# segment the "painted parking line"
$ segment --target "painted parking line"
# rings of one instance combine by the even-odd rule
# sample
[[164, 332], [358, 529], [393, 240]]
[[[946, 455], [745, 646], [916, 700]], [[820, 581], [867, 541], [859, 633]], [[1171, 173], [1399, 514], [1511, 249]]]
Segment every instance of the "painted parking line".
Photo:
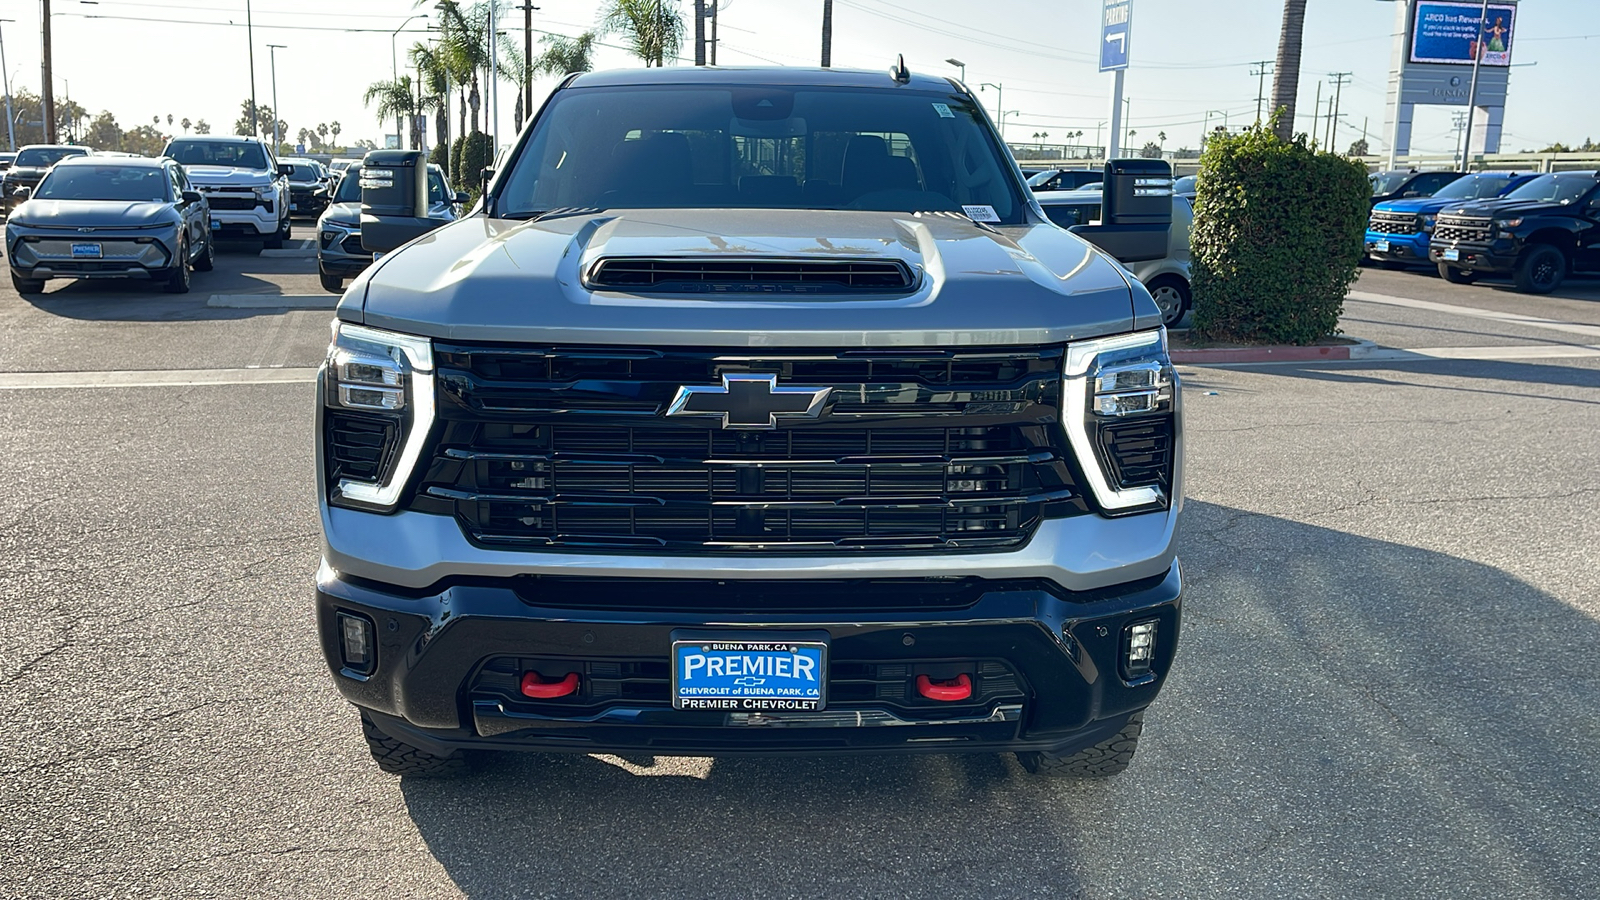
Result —
[[331, 310], [335, 308], [340, 295], [328, 294], [296, 295], [256, 293], [254, 294], [212, 294], [206, 304], [210, 307], [250, 309], [322, 309]]
[[1379, 362], [1466, 361], [1504, 361], [1562, 359], [1600, 358], [1600, 346], [1576, 345], [1490, 346], [1401, 349], [1369, 345], [1362, 347], [1350, 347], [1349, 358], [1325, 359], [1270, 359], [1218, 362], [1198, 360], [1174, 360], [1179, 366], [1216, 368], [1297, 365], [1356, 365]]
[[0, 390], [77, 389], [228, 385], [308, 383], [314, 381], [317, 372], [316, 368], [236, 368], [228, 369], [63, 372], [43, 373], [0, 373]]
[[1468, 307], [1360, 291], [1351, 291], [1346, 299], [1479, 318], [1524, 326], [1558, 331], [1590, 337], [1600, 338], [1600, 325], [1567, 322], [1514, 313]]

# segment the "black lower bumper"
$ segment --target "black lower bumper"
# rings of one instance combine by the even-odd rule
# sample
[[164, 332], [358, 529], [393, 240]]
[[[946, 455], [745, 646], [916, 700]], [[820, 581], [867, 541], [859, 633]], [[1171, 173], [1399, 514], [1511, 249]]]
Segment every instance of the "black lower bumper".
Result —
[[318, 264], [320, 271], [326, 274], [352, 278], [371, 266], [373, 260], [369, 257], [364, 258], [344, 256], [323, 256], [319, 255]]
[[[830, 598], [826, 609], [726, 606], [730, 582], [720, 582], [719, 608], [650, 607], [650, 596], [681, 597], [681, 584], [665, 588], [659, 580], [566, 580], [559, 591], [531, 579], [450, 584], [431, 591], [409, 592], [323, 572], [316, 594], [322, 646], [338, 689], [393, 737], [434, 752], [471, 748], [704, 755], [1041, 750], [1066, 753], [1103, 741], [1154, 700], [1174, 659], [1180, 622], [1181, 576], [1176, 564], [1163, 576], [1079, 595], [1037, 582], [966, 582], [968, 590], [918, 602], [916, 590], [850, 582], [812, 582]], [[672, 709], [666, 682], [669, 649], [674, 629], [725, 630], [731, 635], [774, 630], [825, 631], [829, 639], [828, 704], [821, 712], [762, 713]], [[372, 623], [377, 657], [364, 673], [346, 666], [339, 625], [340, 613]], [[1130, 624], [1154, 619], [1158, 624], [1151, 672], [1126, 678], [1124, 631]], [[581, 691], [559, 700], [529, 699], [516, 691], [517, 676], [527, 670], [547, 677], [581, 672]], [[970, 672], [976, 686], [971, 696], [956, 702], [924, 698], [914, 687], [918, 673], [948, 679], [958, 672]], [[860, 608], [844, 611], [840, 594], [860, 590]]]
[[[1519, 252], [1515, 246], [1500, 246], [1496, 244], [1470, 244], [1462, 243], [1447, 245], [1436, 243], [1429, 246], [1429, 261], [1468, 271], [1486, 273], [1509, 273], [1515, 270]], [[1457, 259], [1446, 259], [1446, 250], [1455, 252]]]

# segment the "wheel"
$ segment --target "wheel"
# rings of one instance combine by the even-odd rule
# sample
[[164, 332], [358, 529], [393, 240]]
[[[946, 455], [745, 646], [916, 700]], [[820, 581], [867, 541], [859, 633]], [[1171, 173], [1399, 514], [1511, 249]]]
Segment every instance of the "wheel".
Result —
[[42, 293], [45, 288], [45, 280], [41, 279], [27, 279], [19, 277], [13, 272], [11, 277], [14, 289], [20, 294]]
[[1071, 755], [1063, 756], [1041, 751], [1020, 752], [1016, 754], [1019, 761], [1029, 773], [1059, 777], [1088, 778], [1111, 777], [1126, 770], [1136, 750], [1138, 739], [1142, 731], [1143, 711], [1132, 715], [1119, 733], [1100, 743]]
[[1152, 280], [1147, 287], [1162, 314], [1163, 324], [1169, 327], [1175, 326], [1183, 317], [1191, 303], [1191, 292], [1189, 284], [1181, 277], [1169, 274], [1160, 276]]
[[167, 293], [180, 294], [185, 294], [189, 292], [191, 284], [190, 266], [188, 260], [189, 254], [187, 238], [180, 243], [179, 251], [176, 255], [174, 264], [169, 270], [167, 278], [163, 284], [163, 288]]
[[343, 293], [343, 279], [341, 276], [331, 275], [325, 272], [319, 271], [319, 276], [322, 287], [328, 292], [339, 294]]
[[1515, 283], [1518, 290], [1525, 293], [1546, 294], [1558, 289], [1565, 278], [1567, 263], [1565, 255], [1555, 246], [1546, 244], [1533, 246], [1524, 252], [1515, 269]]
[[1443, 263], [1438, 263], [1438, 271], [1441, 277], [1448, 282], [1455, 284], [1472, 284], [1479, 278], [1477, 273], [1457, 268]]
[[205, 238], [201, 252], [195, 259], [193, 263], [194, 270], [204, 272], [214, 271], [214, 242], [209, 235]]
[[379, 729], [367, 712], [361, 711], [363, 733], [374, 761], [385, 772], [397, 775], [430, 778], [451, 778], [468, 774], [471, 769], [470, 759], [460, 750], [445, 756], [435, 755], [391, 737]]
[[289, 239], [292, 228], [292, 224], [290, 219], [286, 217], [282, 222], [279, 230], [269, 237], [263, 243], [265, 249], [282, 249], [285, 242]]

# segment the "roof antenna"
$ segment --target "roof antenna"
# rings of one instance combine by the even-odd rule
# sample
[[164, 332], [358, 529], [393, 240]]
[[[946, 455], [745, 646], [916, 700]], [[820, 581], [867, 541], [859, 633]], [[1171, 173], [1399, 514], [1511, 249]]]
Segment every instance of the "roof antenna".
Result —
[[905, 64], [903, 54], [899, 54], [897, 58], [896, 64], [890, 68], [890, 75], [897, 84], [905, 84], [909, 83], [910, 77], [910, 73]]

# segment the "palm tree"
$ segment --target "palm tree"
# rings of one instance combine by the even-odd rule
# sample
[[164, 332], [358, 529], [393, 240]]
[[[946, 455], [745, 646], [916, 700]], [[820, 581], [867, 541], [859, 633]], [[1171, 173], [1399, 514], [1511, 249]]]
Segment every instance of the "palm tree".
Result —
[[471, 131], [478, 131], [480, 96], [478, 74], [480, 69], [488, 69], [488, 44], [485, 38], [488, 30], [487, 10], [481, 3], [464, 9], [458, 0], [441, 0], [437, 7], [441, 32], [439, 44], [447, 69], [461, 96], [460, 130], [465, 134], [467, 127], [467, 109], [471, 109]]
[[193, 124], [188, 117], [184, 117], [179, 123], [186, 135]]
[[676, 57], [684, 38], [685, 26], [675, 0], [669, 4], [668, 0], [609, 0], [601, 20], [601, 32], [621, 32], [631, 44], [631, 52], [648, 65], [663, 66], [666, 56]]
[[341, 124], [337, 121], [330, 122], [329, 129], [333, 139], [336, 143], [342, 128]]
[[[410, 75], [401, 75], [396, 80], [375, 82], [368, 87], [363, 96], [363, 105], [372, 106], [376, 100], [375, 112], [380, 124], [392, 117], [398, 121], [403, 117], [413, 113], [415, 109], [415, 101], [412, 95]], [[324, 135], [328, 132], [328, 126], [323, 124], [318, 126], [318, 132]]]
[[1295, 121], [1297, 87], [1299, 76], [1306, 0], [1285, 0], [1283, 21], [1275, 67], [1272, 97], [1272, 110], [1275, 117], [1274, 132], [1282, 140], [1292, 140]]
[[592, 52], [598, 36], [594, 31], [588, 31], [575, 38], [553, 35], [547, 35], [540, 40], [545, 50], [532, 60], [532, 72], [539, 75], [563, 76], [574, 73], [590, 71], [593, 67]]
[[436, 145], [448, 148], [450, 140], [448, 117], [449, 112], [447, 96], [452, 77], [447, 51], [443, 45], [431, 46], [419, 42], [413, 46], [409, 52], [410, 61], [418, 70], [420, 77], [419, 89], [422, 93], [420, 105], [425, 111], [435, 114]]

